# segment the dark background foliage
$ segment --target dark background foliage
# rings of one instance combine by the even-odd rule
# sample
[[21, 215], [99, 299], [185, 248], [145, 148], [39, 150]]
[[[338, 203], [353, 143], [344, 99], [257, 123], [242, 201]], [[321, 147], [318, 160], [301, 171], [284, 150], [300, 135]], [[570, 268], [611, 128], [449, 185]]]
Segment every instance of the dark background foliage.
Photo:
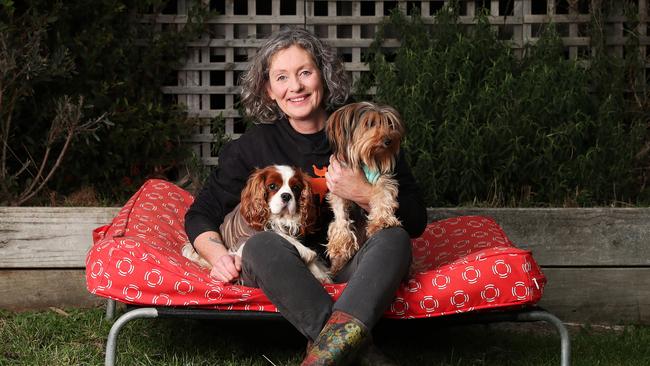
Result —
[[[550, 24], [537, 44], [526, 47], [522, 55], [515, 55], [511, 47], [500, 39], [488, 23], [485, 14], [479, 17], [477, 27], [467, 28], [459, 24], [457, 14], [445, 8], [438, 14], [437, 24], [432, 27], [423, 24], [417, 16], [410, 19], [396, 11], [382, 27], [368, 55], [371, 72], [356, 85], [360, 95], [376, 85], [374, 100], [396, 106], [407, 124], [408, 134], [404, 145], [428, 206], [454, 205], [529, 206], [579, 206], [647, 203], [650, 197], [646, 184], [648, 169], [648, 156], [643, 154], [643, 147], [648, 141], [648, 110], [645, 104], [645, 86], [630, 82], [642, 69], [632, 56], [625, 60], [598, 52], [588, 61], [567, 59], [561, 41]], [[387, 31], [401, 40], [401, 47], [394, 50], [383, 49], [380, 45]], [[626, 51], [627, 55], [639, 54], [632, 42]]]
[[[438, 13], [436, 25], [424, 25], [417, 16], [410, 19], [395, 11], [380, 28], [376, 40], [365, 56], [371, 69], [356, 85], [356, 99], [370, 98], [396, 106], [407, 123], [408, 133], [404, 144], [428, 206], [461, 205], [520, 206], [575, 206], [649, 204], [650, 192], [647, 187], [650, 145], [644, 62], [638, 52], [639, 38], [634, 32], [638, 10], [628, 10], [628, 41], [624, 58], [607, 55], [603, 27], [606, 12], [592, 8], [593, 24], [589, 30], [593, 53], [570, 61], [551, 23], [536, 44], [527, 46], [518, 54], [494, 32], [483, 14], [475, 27], [460, 25], [452, 3]], [[47, 62], [37, 77], [24, 79], [24, 91], [12, 112], [13, 122], [9, 144], [13, 152], [35, 156], [42, 154], [44, 141], [57, 102], [62, 96], [83, 97], [85, 119], [106, 115], [109, 122], [91, 133], [77, 137], [43, 195], [29, 204], [55, 203], [89, 186], [104, 204], [120, 204], [148, 178], [179, 179], [179, 167], [188, 162], [189, 146], [183, 142], [194, 124], [181, 106], [161, 92], [161, 86], [173, 79], [187, 52], [185, 45], [206, 32], [204, 19], [211, 15], [204, 9], [191, 9], [188, 23], [181, 31], [167, 27], [155, 32], [155, 24], [143, 21], [142, 14], [175, 13], [175, 2], [158, 0], [121, 1], [117, 0], [23, 1], [0, 0], [0, 28], [17, 44], [29, 39], [24, 29], [42, 30], [41, 36], [38, 56]], [[401, 40], [401, 48], [382, 49], [381, 42], [388, 34]], [[16, 187], [30, 183], [28, 174], [7, 186]], [[14, 170], [21, 168], [20, 160], [8, 160]], [[201, 166], [194, 161], [187, 165], [200, 172]], [[368, 95], [369, 87], [376, 87], [376, 95]]]
[[[145, 179], [152, 177], [175, 179], [179, 165], [189, 156], [189, 147], [181, 141], [190, 131], [193, 121], [187, 117], [185, 110], [162, 94], [161, 87], [169, 77], [175, 78], [174, 69], [179, 67], [187, 51], [183, 46], [204, 32], [202, 19], [207, 13], [201, 9], [192, 9], [187, 26], [181, 30], [165, 29], [155, 32], [153, 24], [142, 22], [142, 14], [158, 13], [164, 10], [168, 2], [153, 0], [124, 1], [116, 0], [80, 0], [64, 1], [31, 0], [15, 3], [4, 1], [5, 10], [13, 7], [13, 15], [1, 18], [5, 26], [21, 18], [33, 19], [41, 17], [46, 18], [45, 35], [42, 41], [42, 54], [52, 56], [61, 52], [67, 54], [73, 68], [68, 72], [31, 81], [32, 93], [19, 103], [14, 113], [14, 130], [9, 143], [17, 153], [29, 150], [31, 155], [38, 155], [41, 142], [53, 113], [53, 101], [63, 95], [82, 95], [88, 107], [85, 114], [89, 117], [105, 113], [112, 126], [102, 128], [74, 142], [49, 188], [60, 195], [66, 195], [87, 186], [93, 187], [103, 201], [118, 202], [131, 195]], [[14, 27], [13, 32], [22, 32], [20, 28]]]

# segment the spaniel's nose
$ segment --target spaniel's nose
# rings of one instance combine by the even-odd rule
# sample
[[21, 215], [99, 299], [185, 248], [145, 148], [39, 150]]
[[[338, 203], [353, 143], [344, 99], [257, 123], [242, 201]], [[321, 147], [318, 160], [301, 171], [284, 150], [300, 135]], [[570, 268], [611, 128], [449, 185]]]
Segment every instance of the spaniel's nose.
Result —
[[282, 201], [284, 202], [288, 202], [292, 199], [292, 195], [289, 193], [282, 193], [281, 196]]

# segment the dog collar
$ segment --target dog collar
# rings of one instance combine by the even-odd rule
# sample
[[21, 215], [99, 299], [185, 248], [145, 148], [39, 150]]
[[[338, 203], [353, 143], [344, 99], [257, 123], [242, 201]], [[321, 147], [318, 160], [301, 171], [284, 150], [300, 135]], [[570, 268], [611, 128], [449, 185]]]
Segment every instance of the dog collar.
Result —
[[367, 180], [369, 183], [374, 185], [377, 181], [381, 173], [377, 170], [370, 170], [370, 169], [367, 165], [363, 164], [362, 168]]

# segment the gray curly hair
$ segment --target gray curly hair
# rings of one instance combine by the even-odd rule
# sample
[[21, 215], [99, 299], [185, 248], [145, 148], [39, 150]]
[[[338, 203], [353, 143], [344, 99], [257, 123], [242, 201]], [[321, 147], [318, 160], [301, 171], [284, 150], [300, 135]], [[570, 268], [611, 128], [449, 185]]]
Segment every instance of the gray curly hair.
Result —
[[241, 89], [241, 102], [248, 116], [254, 118], [255, 122], [272, 123], [284, 115], [276, 103], [267, 95], [268, 69], [271, 58], [279, 51], [294, 45], [298, 45], [311, 54], [317, 66], [321, 72], [325, 88], [325, 108], [329, 110], [341, 105], [347, 100], [350, 92], [350, 81], [341, 62], [332, 48], [306, 29], [287, 27], [273, 34], [258, 50], [256, 55], [252, 57], [248, 71], [243, 74], [240, 80]]

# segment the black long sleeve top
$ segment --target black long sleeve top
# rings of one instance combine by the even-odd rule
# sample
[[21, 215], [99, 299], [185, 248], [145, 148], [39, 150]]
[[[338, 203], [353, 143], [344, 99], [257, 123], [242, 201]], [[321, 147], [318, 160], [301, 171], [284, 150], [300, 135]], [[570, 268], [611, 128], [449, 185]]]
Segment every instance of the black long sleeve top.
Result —
[[[193, 243], [197, 236], [206, 231], [217, 231], [224, 218], [240, 201], [240, 194], [249, 176], [254, 169], [276, 164], [288, 165], [300, 168], [312, 177], [312, 188], [318, 212], [317, 232], [305, 238], [305, 244], [322, 253], [322, 245], [326, 243], [327, 226], [332, 218], [332, 213], [325, 199], [326, 187], [324, 176], [332, 153], [325, 132], [321, 131], [314, 134], [304, 135], [294, 130], [286, 119], [282, 119], [273, 124], [258, 124], [249, 129], [240, 138], [225, 144], [219, 155], [219, 163], [209, 177], [185, 216], [185, 227], [189, 240]], [[420, 197], [419, 190], [402, 151], [396, 164], [395, 177], [399, 184], [397, 217], [402, 221], [403, 226], [412, 237], [420, 236], [427, 222], [426, 209]]]

